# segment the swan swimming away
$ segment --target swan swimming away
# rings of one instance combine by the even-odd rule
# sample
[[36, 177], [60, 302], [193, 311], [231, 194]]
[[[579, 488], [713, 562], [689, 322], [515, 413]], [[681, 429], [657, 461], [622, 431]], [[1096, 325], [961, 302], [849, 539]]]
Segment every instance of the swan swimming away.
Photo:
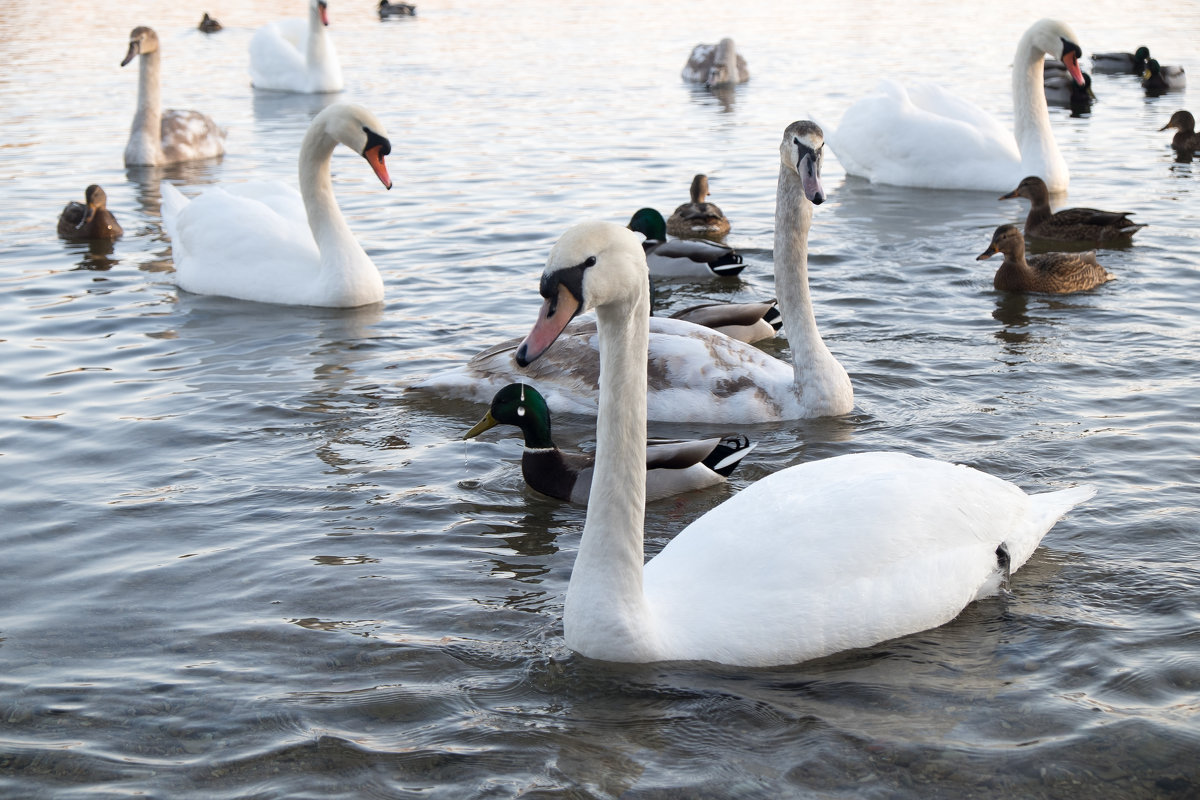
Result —
[[139, 55], [138, 103], [124, 155], [125, 166], [156, 166], [217, 157], [224, 153], [225, 132], [212, 120], [200, 112], [188, 110], [162, 110], [160, 90], [160, 53], [158, 36], [150, 27], [138, 26], [131, 31], [127, 53], [121, 63], [122, 68]]
[[185, 291], [268, 303], [334, 307], [353, 307], [381, 301], [385, 295], [382, 277], [347, 225], [334, 196], [330, 170], [332, 153], [339, 142], [364, 157], [385, 187], [392, 188], [384, 158], [392, 150], [381, 122], [364, 107], [348, 104], [334, 104], [321, 111], [312, 121], [301, 145], [299, 159], [299, 192], [281, 182], [260, 182], [210, 187], [190, 202], [170, 182], [162, 181], [163, 221], [172, 244], [176, 284]]
[[996, 119], [969, 102], [928, 83], [907, 89], [889, 78], [881, 81], [877, 93], [850, 106], [829, 143], [847, 172], [878, 183], [926, 188], [1001, 191], [1009, 189], [1027, 175], [1041, 176], [1053, 194], [1067, 191], [1070, 173], [1053, 136], [1043, 85], [1044, 54], [1062, 60], [1076, 85], [1085, 84], [1078, 63], [1081, 52], [1075, 33], [1064, 23], [1044, 18], [1030, 27], [1020, 39], [1014, 56], [1012, 76], [1013, 132], [1009, 134]]
[[329, 24], [326, 0], [310, 0], [308, 19], [288, 19], [269, 23], [257, 29], [250, 43], [250, 69], [252, 85], [258, 89], [298, 93], [325, 93], [342, 91], [344, 83], [336, 50], [326, 31]]
[[[808, 284], [807, 239], [814, 207], [826, 198], [819, 179], [824, 143], [820, 127], [808, 121], [790, 124], [780, 142], [774, 242], [775, 295], [792, 356], [791, 364], [717, 332], [680, 320], [657, 317], [650, 319], [649, 416], [652, 420], [717, 423], [751, 423], [847, 414], [853, 409], [853, 390], [847, 373], [825, 344], [816, 325]], [[486, 403], [507, 383], [533, 384], [557, 412], [596, 415], [598, 406], [599, 340], [595, 323], [578, 322], [566, 330], [553, 351], [534, 364], [521, 366], [513, 361], [519, 340], [503, 342], [475, 356], [468, 364], [430, 377], [414, 387]]]
[[567, 647], [587, 657], [616, 662], [703, 660], [750, 667], [790, 664], [920, 631], [949, 622], [971, 601], [994, 592], [1006, 575], [1021, 567], [1060, 516], [1095, 492], [1087, 487], [1030, 496], [1014, 485], [968, 467], [891, 452], [856, 453], [794, 466], [760, 480], [687, 526], [653, 559], [644, 564], [647, 311], [649, 302], [646, 262], [636, 235], [615, 224], [594, 221], [573, 227], [553, 246], [539, 287], [545, 302], [516, 359], [526, 364], [551, 351], [567, 320], [582, 311], [595, 309], [602, 350], [596, 460], [586, 520], [565, 600], [564, 631]]

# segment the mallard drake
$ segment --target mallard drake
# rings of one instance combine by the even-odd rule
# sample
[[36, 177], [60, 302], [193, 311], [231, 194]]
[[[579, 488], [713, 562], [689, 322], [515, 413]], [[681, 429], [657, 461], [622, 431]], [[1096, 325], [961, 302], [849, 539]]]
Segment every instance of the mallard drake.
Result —
[[378, 14], [381, 20], [383, 20], [393, 17], [416, 16], [416, 6], [407, 3], [399, 2], [392, 3], [387, 0], [380, 0], [378, 7]]
[[1001, 200], [1021, 197], [1029, 200], [1031, 204], [1024, 231], [1026, 236], [1052, 240], [1103, 243], [1127, 239], [1146, 225], [1135, 223], [1129, 219], [1130, 212], [1110, 212], [1087, 208], [1071, 208], [1052, 213], [1049, 201], [1049, 193], [1044, 180], [1035, 176], [1028, 176], [1021, 181], [1017, 188], [999, 198]]
[[703, 174], [696, 174], [690, 186], [690, 202], [680, 205], [666, 222], [666, 232], [676, 237], [685, 238], [723, 236], [729, 232], [730, 224], [721, 209], [713, 203], [705, 202], [709, 191], [708, 177]]
[[671, 313], [670, 318], [683, 320], [715, 330], [740, 341], [750, 343], [774, 337], [782, 327], [782, 316], [778, 309], [776, 299], [762, 302], [750, 303], [714, 303], [697, 305]]
[[1097, 263], [1094, 252], [1074, 253], [1048, 253], [1030, 256], [1026, 259], [1024, 238], [1015, 226], [1007, 224], [998, 226], [988, 247], [976, 260], [985, 260], [997, 253], [1004, 254], [1004, 261], [994, 276], [993, 287], [1000, 291], [1064, 294], [1092, 289], [1116, 278]]
[[642, 208], [635, 212], [628, 223], [628, 228], [647, 237], [643, 244], [652, 278], [718, 277], [732, 277], [740, 273], [745, 267], [742, 257], [728, 246], [705, 239], [667, 239], [667, 224], [659, 212], [651, 208]]
[[1180, 110], [1173, 113], [1167, 124], [1162, 127], [1159, 131], [1165, 131], [1172, 128], [1176, 130], [1171, 143], [1172, 148], [1181, 153], [1192, 153], [1200, 149], [1200, 135], [1195, 130], [1195, 120], [1193, 115], [1185, 110]]
[[85, 203], [71, 202], [66, 205], [60, 215], [57, 226], [59, 236], [73, 240], [115, 239], [123, 234], [123, 230], [106, 206], [106, 194], [100, 186], [94, 184], [88, 186], [85, 191]]
[[140, 55], [137, 107], [124, 155], [126, 166], [157, 166], [215, 157], [224, 154], [225, 132], [210, 118], [197, 111], [161, 110], [160, 89], [160, 53], [158, 36], [150, 27], [140, 26], [131, 30], [127, 53], [121, 63], [122, 68]]
[[732, 38], [724, 38], [717, 44], [700, 44], [695, 46], [681, 74], [683, 81], [691, 83], [699, 83], [711, 88], [732, 86], [748, 81], [750, 76], [744, 58], [737, 52]]
[[1186, 75], [1182, 66], [1162, 66], [1156, 59], [1150, 59], [1143, 74], [1142, 86], [1148, 96], [1157, 96], [1170, 91], [1177, 91], [1186, 88]]
[[[543, 397], [531, 385], [511, 383], [496, 394], [487, 413], [463, 438], [470, 439], [497, 425], [512, 425], [521, 429], [525, 442], [522, 457], [522, 473], [527, 484], [538, 492], [567, 502], [586, 504], [589, 498], [595, 459], [592, 455], [562, 452], [552, 441], [550, 411]], [[741, 461], [756, 446], [741, 434], [729, 434], [704, 440], [650, 440], [646, 446], [645, 476], [647, 500], [655, 500], [683, 492], [701, 489], [725, 481]]]
[[199, 30], [205, 33], [213, 33], [221, 30], [223, 26], [221, 24], [218, 20], [212, 17], [206, 12], [205, 12], [201, 21], [198, 26]]
[[1048, 105], [1070, 109], [1075, 117], [1089, 112], [1096, 98], [1092, 88], [1092, 79], [1090, 74], [1085, 72], [1081, 73], [1084, 81], [1082, 85], [1076, 83], [1072, 77], [1065, 71], [1053, 73], [1048, 68], [1044, 78], [1043, 87]]
[[1134, 53], [1120, 52], [1094, 53], [1091, 58], [1094, 72], [1103, 73], [1133, 74], [1138, 75], [1142, 74], [1149, 58], [1150, 52], [1146, 46], [1139, 46]]
[[329, 24], [327, 0], [309, 0], [308, 19], [285, 19], [263, 25], [255, 31], [249, 46], [251, 83], [257, 89], [297, 93], [325, 93], [342, 91], [344, 84], [340, 63], [333, 43], [326, 30]]

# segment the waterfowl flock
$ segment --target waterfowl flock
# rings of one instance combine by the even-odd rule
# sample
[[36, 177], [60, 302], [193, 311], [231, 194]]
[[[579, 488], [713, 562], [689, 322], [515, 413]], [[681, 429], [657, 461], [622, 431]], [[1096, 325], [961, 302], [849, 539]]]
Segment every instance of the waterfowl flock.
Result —
[[[464, 437], [473, 438], [498, 425], [515, 425], [523, 436], [522, 475], [534, 494], [589, 506], [564, 605], [564, 637], [572, 651], [609, 661], [704, 660], [749, 667], [789, 664], [939, 626], [1007, 581], [1030, 557], [1056, 520], [1095, 493], [1087, 486], [1035, 494], [973, 468], [896, 452], [859, 452], [790, 466], [756, 481], [686, 526], [648, 563], [644, 557], [645, 502], [722, 483], [754, 453], [755, 443], [735, 426], [848, 415], [855, 409], [851, 376], [821, 335], [809, 282], [809, 240], [814, 216], [827, 197], [822, 178], [827, 133], [817, 123], [802, 119], [785, 127], [778, 145], [776, 190], [772, 256], [775, 298], [755, 303], [706, 303], [662, 317], [651, 314], [652, 279], [721, 282], [747, 268], [743, 256], [718, 241], [731, 231], [727, 216], [708, 199], [708, 175], [694, 175], [689, 198], [666, 219], [651, 207], [640, 208], [625, 226], [609, 220], [569, 224], [548, 253], [532, 328], [525, 337], [496, 342], [453, 369], [414, 378], [409, 389], [485, 405], [488, 412]], [[1127, 213], [1083, 208], [1051, 209], [1051, 197], [1067, 190], [1071, 174], [1050, 127], [1048, 56], [1061, 62], [1062, 87], [1072, 94], [1087, 88], [1079, 39], [1065, 22], [1040, 19], [1018, 41], [1012, 72], [1013, 130], [934, 84], [909, 86], [885, 77], [874, 94], [850, 104], [827, 143], [850, 175], [899, 186], [996, 191], [1031, 203], [1024, 229], [1001, 223], [978, 260], [1004, 255], [992, 284], [997, 291], [1059, 294], [1094, 290], [1115, 279], [1090, 252], [1027, 253], [1027, 240], [1129, 246], [1140, 228]], [[171, 243], [175, 283], [184, 291], [272, 304], [348, 308], [383, 302], [386, 284], [339, 209], [330, 174], [332, 152], [341, 144], [363, 158], [386, 190], [392, 187], [385, 160], [392, 147], [383, 121], [363, 106], [335, 101], [315, 115], [299, 149], [298, 191], [285, 183], [244, 182], [185, 192], [162, 180], [162, 225]], [[225, 132], [201, 112], [160, 109], [161, 46], [153, 28], [133, 28], [122, 67], [139, 58], [138, 102], [124, 155], [127, 166], [155, 166], [220, 157], [225, 151]], [[308, 17], [260, 27], [248, 45], [250, 84], [256, 90], [314, 94], [340, 92], [344, 85], [325, 0], [308, 0]], [[693, 50], [682, 79], [712, 88], [733, 88], [749, 79], [745, 61], [729, 38]], [[65, 239], [113, 239], [123, 233], [95, 184], [60, 214], [57, 232]], [[1182, 70], [1162, 68], [1144, 46], [1136, 52], [1093, 55], [1093, 71], [1182, 81]], [[560, 451], [551, 437], [551, 411], [595, 419], [595, 457]], [[647, 420], [730, 426], [724, 435], [689, 441], [647, 441]], [[1178, 110], [1161, 130], [1176, 129], [1171, 145], [1180, 155], [1200, 148], [1192, 114]], [[753, 345], [783, 330], [789, 350], [781, 359]], [[379, 17], [413, 16], [414, 6], [380, 0]], [[205, 14], [200, 30], [214, 32], [221, 26]]]

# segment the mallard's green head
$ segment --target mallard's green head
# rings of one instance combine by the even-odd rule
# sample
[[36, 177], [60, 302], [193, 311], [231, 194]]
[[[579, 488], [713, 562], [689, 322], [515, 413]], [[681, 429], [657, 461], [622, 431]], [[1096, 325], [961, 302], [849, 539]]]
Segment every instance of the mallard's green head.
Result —
[[499, 391], [494, 397], [489, 410], [482, 420], [463, 437], [471, 438], [497, 425], [513, 425], [521, 429], [524, 435], [526, 448], [552, 448], [550, 412], [544, 399], [536, 389], [525, 384], [510, 384]]
[[635, 212], [627, 226], [632, 231], [643, 234], [647, 240], [660, 241], [665, 241], [667, 236], [666, 231], [666, 223], [661, 213], [652, 208], [642, 208]]

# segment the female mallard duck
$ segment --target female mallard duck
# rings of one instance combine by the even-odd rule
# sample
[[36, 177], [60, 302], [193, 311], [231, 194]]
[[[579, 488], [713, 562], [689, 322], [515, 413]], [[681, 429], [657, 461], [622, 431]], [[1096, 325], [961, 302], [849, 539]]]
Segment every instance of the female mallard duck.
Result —
[[782, 327], [782, 318], [775, 299], [763, 302], [747, 303], [714, 303], [697, 305], [672, 313], [669, 318], [683, 320], [715, 330], [740, 341], [750, 343], [774, 337]]
[[382, 277], [349, 228], [336, 202], [330, 172], [332, 153], [339, 142], [364, 157], [385, 187], [392, 188], [384, 159], [391, 149], [381, 122], [364, 107], [336, 103], [325, 108], [313, 120], [302, 142], [299, 157], [299, 192], [280, 182], [245, 183], [211, 187], [190, 202], [170, 182], [162, 182], [164, 225], [172, 244], [176, 283], [185, 291], [268, 303], [332, 307], [352, 307], [382, 301], [384, 294]]
[[342, 91], [344, 83], [336, 50], [326, 31], [329, 24], [326, 0], [309, 0], [309, 19], [287, 19], [269, 23], [257, 29], [250, 43], [250, 71], [253, 88], [298, 93], [325, 93]]
[[1004, 261], [994, 276], [993, 287], [1000, 291], [1064, 294], [1092, 289], [1116, 278], [1097, 263], [1094, 252], [1074, 253], [1048, 253], [1030, 256], [1026, 259], [1024, 238], [1015, 226], [1005, 224], [997, 228], [988, 248], [976, 260], [985, 260], [997, 253], [1003, 253]]
[[1184, 109], [1174, 112], [1168, 123], [1159, 130], [1164, 131], [1171, 129], [1177, 129], [1170, 146], [1179, 153], [1192, 153], [1200, 149], [1200, 135], [1195, 130], [1195, 120], [1192, 114]]
[[[464, 435], [464, 439], [472, 438], [497, 425], [506, 424], [520, 428], [524, 437], [522, 472], [526, 483], [537, 492], [568, 502], [587, 504], [592, 483], [594, 457], [586, 454], [565, 453], [558, 449], [551, 437], [550, 413], [544, 399], [533, 387], [523, 384], [510, 384], [497, 393], [483, 419]], [[646, 500], [655, 500], [683, 492], [705, 488], [724, 481], [755, 446], [743, 435], [730, 435], [695, 441], [652, 440], [645, 445]]]
[[385, 20], [391, 17], [395, 17], [416, 16], [416, 9], [415, 5], [401, 2], [389, 2], [389, 0], [380, 0], [378, 7], [378, 15], [381, 20]]
[[889, 79], [882, 80], [878, 92], [849, 107], [830, 142], [847, 173], [885, 184], [942, 189], [1004, 190], [1030, 173], [1043, 177], [1053, 192], [1067, 191], [1070, 173], [1054, 139], [1043, 84], [1043, 61], [1046, 54], [1062, 59], [1076, 84], [1084, 84], [1077, 60], [1082, 52], [1073, 31], [1064, 23], [1043, 18], [1028, 29], [1018, 43], [1012, 70], [1013, 133], [1006, 131], [992, 115], [932, 84], [921, 84], [909, 90]]
[[701, 239], [683, 239], [667, 240], [667, 225], [660, 213], [653, 208], [642, 208], [635, 212], [627, 226], [631, 230], [643, 234], [646, 238], [643, 244], [652, 278], [716, 277], [734, 277], [744, 269], [743, 258], [727, 245]]
[[1186, 75], [1182, 66], [1162, 66], [1156, 59], [1149, 59], [1143, 73], [1142, 86], [1148, 96], [1157, 96], [1170, 91], [1177, 91], [1186, 88]]
[[1138, 230], [1147, 225], [1135, 223], [1129, 219], [1130, 212], [1110, 212], [1087, 208], [1073, 208], [1052, 212], [1049, 201], [1049, 193], [1044, 181], [1036, 176], [1028, 176], [1022, 180], [1016, 189], [1000, 197], [1000, 200], [1022, 197], [1029, 200], [1031, 204], [1024, 231], [1026, 236], [1061, 241], [1072, 241], [1104, 243], [1129, 239]]
[[205, 12], [201, 21], [198, 26], [199, 30], [205, 33], [212, 33], [220, 31], [223, 27], [219, 21]]
[[[807, 241], [814, 205], [825, 202], [819, 176], [824, 144], [822, 131], [814, 122], [800, 121], [788, 126], [780, 144], [774, 242], [775, 289], [791, 353], [791, 364], [722, 334], [681, 320], [650, 317], [649, 414], [653, 420], [722, 423], [753, 423], [847, 414], [853, 409], [853, 390], [847, 373], [822, 340], [814, 315], [808, 283]], [[507, 383], [524, 382], [533, 384], [559, 412], [595, 415], [597, 410], [598, 376], [604, 356], [599, 350], [596, 323], [577, 322], [561, 336], [553, 352], [529, 365], [515, 341], [504, 342], [479, 354], [465, 365], [432, 376], [414, 387], [484, 402]], [[572, 318], [574, 306], [547, 298], [547, 309], [565, 327]], [[635, 245], [644, 267], [645, 256], [637, 236], [621, 227]], [[642, 276], [649, 292], [648, 274]]]
[[1093, 71], [1099, 73], [1133, 74], [1138, 75], [1143, 73], [1150, 54], [1149, 49], [1144, 46], [1139, 46], [1134, 53], [1120, 52], [1096, 53], [1092, 55]]
[[711, 88], [732, 86], [748, 81], [750, 76], [744, 58], [737, 52], [732, 38], [724, 38], [717, 44], [700, 44], [695, 46], [681, 74], [683, 81], [690, 83], [699, 83]]
[[59, 236], [73, 240], [111, 240], [123, 235], [123, 230], [106, 206], [106, 194], [100, 186], [92, 184], [85, 189], [85, 204], [72, 201], [65, 206], [58, 220], [57, 228]]
[[690, 188], [691, 201], [676, 208], [666, 224], [666, 232], [679, 238], [718, 237], [726, 235], [730, 229], [729, 222], [719, 207], [704, 200], [709, 192], [708, 177], [702, 174], [694, 175]]
[[1005, 579], [1025, 563], [1060, 516], [1095, 493], [1087, 486], [1029, 496], [1015, 485], [968, 467], [891, 452], [862, 452], [793, 466], [761, 479], [679, 531], [659, 554], [646, 563], [644, 552], [648, 286], [644, 259], [636, 238], [620, 226], [597, 221], [572, 227], [553, 246], [540, 282], [545, 303], [517, 358], [528, 363], [552, 353], [566, 317], [594, 308], [603, 355], [592, 497], [566, 595], [563, 624], [566, 647], [587, 657], [615, 662], [702, 661], [757, 667], [795, 663], [929, 629], [950, 621], [973, 600], [993, 594]]
[[162, 110], [160, 95], [160, 54], [158, 37], [150, 27], [138, 26], [131, 31], [127, 53], [121, 63], [122, 68], [140, 55], [137, 110], [134, 116], [124, 156], [126, 166], [157, 166], [215, 157], [223, 154], [225, 134], [210, 118], [197, 111]]

